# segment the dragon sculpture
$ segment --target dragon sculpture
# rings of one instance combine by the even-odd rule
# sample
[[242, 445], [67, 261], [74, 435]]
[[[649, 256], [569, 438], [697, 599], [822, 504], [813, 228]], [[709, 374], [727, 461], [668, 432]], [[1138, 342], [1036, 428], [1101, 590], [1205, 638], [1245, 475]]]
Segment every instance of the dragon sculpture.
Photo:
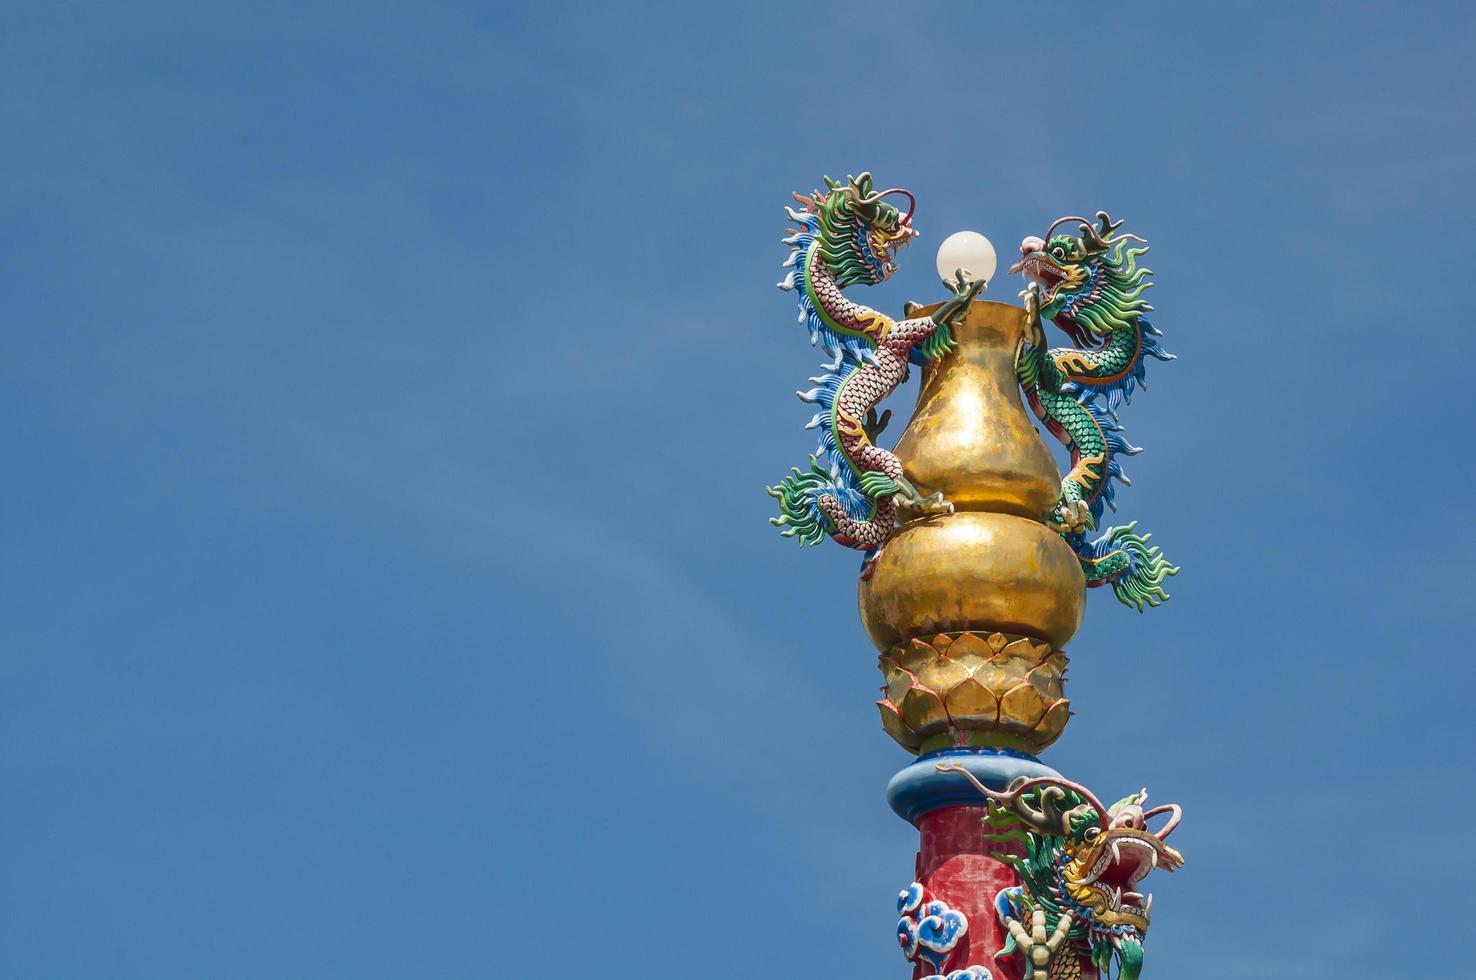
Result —
[[[899, 459], [875, 442], [891, 413], [877, 414], [877, 406], [907, 378], [910, 363], [927, 364], [954, 348], [953, 326], [985, 284], [967, 281], [961, 270], [948, 284], [954, 295], [929, 315], [896, 320], [846, 297], [847, 286], [885, 282], [896, 270], [895, 253], [917, 234], [911, 223], [916, 201], [901, 187], [877, 191], [868, 172], [841, 182], [825, 178], [823, 191], [794, 196], [800, 207], [785, 209], [796, 226], [783, 241], [792, 248], [780, 288], [797, 294], [799, 320], [834, 359], [799, 397], [819, 409], [806, 427], [820, 429], [819, 446], [805, 470], [796, 468], [768, 493], [778, 500], [780, 514], [770, 521], [804, 546], [829, 537], [874, 558], [894, 533], [899, 505], [924, 514], [953, 510], [940, 493], [924, 496], [905, 476]], [[1109, 528], [1097, 539], [1088, 539], [1108, 506], [1115, 510], [1115, 482], [1128, 483], [1120, 458], [1141, 452], [1124, 438], [1117, 411], [1144, 382], [1146, 358], [1170, 360], [1145, 314], [1152, 308], [1142, 299], [1152, 273], [1136, 263], [1147, 250], [1138, 236], [1117, 234], [1121, 224], [1098, 211], [1099, 228], [1082, 218], [1059, 218], [1042, 238], [1026, 238], [1013, 272], [1023, 272], [1030, 284], [1024, 294], [1029, 332], [1017, 362], [1017, 376], [1036, 415], [1072, 452], [1058, 503], [1044, 517], [1077, 554], [1089, 586], [1110, 585], [1118, 600], [1142, 610], [1168, 599], [1163, 580], [1178, 572], [1133, 524]], [[1078, 346], [1048, 349], [1042, 323], [1049, 318]], [[1080, 235], [1053, 234], [1057, 227], [1079, 221]], [[908, 199], [906, 214], [884, 199], [895, 194]]]
[[[1170, 360], [1145, 314], [1152, 309], [1143, 299], [1152, 272], [1136, 263], [1148, 250], [1141, 237], [1117, 234], [1123, 222], [1113, 222], [1106, 212], [1097, 212], [1098, 226], [1083, 218], [1065, 216], [1052, 224], [1043, 238], [1029, 237], [1021, 245], [1022, 258], [1009, 271], [1023, 273], [1030, 285], [1022, 294], [1028, 315], [1027, 336], [1017, 363], [1017, 375], [1034, 412], [1071, 451], [1071, 467], [1063, 479], [1060, 500], [1046, 518], [1078, 555], [1089, 586], [1110, 584], [1118, 600], [1142, 610], [1167, 600], [1163, 580], [1179, 571], [1131, 524], [1110, 528], [1096, 540], [1087, 539], [1108, 506], [1115, 510], [1114, 480], [1127, 485], [1120, 458], [1141, 452], [1123, 437], [1117, 411], [1144, 382], [1146, 357]], [[1076, 347], [1046, 348], [1043, 321], [1049, 319], [1064, 331]], [[1058, 227], [1077, 221], [1079, 234], [1052, 234]]]
[[[1054, 776], [1015, 780], [1004, 793], [992, 791], [961, 766], [940, 763], [938, 770], [962, 772], [990, 801], [987, 822], [993, 831], [985, 837], [1002, 848], [992, 856], [1015, 869], [1022, 884], [1000, 890], [995, 899], [995, 911], [1010, 937], [996, 959], [1019, 951], [1026, 958], [1025, 980], [1069, 980], [1080, 976], [1080, 959], [1086, 956], [1103, 976], [1115, 964], [1119, 980], [1137, 980], [1141, 972], [1143, 939], [1149, 926], [1152, 898], [1133, 889], [1156, 867], [1172, 871], [1183, 865], [1183, 856], [1165, 843], [1182, 816], [1176, 803], [1145, 809], [1146, 789], [1105, 808], [1086, 787]], [[1169, 819], [1158, 832], [1148, 829], [1148, 819], [1166, 813]]]
[[[779, 501], [780, 516], [770, 521], [803, 544], [816, 544], [826, 536], [873, 557], [893, 534], [899, 502], [924, 513], [952, 510], [940, 494], [924, 496], [905, 478], [900, 460], [874, 442], [890, 412], [877, 419], [876, 406], [907, 378], [910, 361], [926, 363], [953, 348], [952, 326], [984, 285], [983, 281], [966, 282], [961, 272], [950, 285], [955, 295], [930, 315], [898, 321], [845, 297], [843, 290], [855, 284], [871, 285], [887, 280], [896, 269], [895, 252], [918, 233], [910, 226], [915, 203], [910, 193], [897, 187], [876, 192], [869, 172], [840, 182], [825, 178], [825, 190], [794, 197], [801, 207], [785, 209], [797, 226], [783, 242], [794, 249], [784, 265], [789, 270], [778, 287], [798, 294], [799, 320], [834, 359], [799, 398], [820, 408], [806, 428], [820, 428], [819, 452], [810, 457], [808, 470], [795, 469], [768, 493]], [[896, 194], [908, 198], [907, 214], [883, 199]]]

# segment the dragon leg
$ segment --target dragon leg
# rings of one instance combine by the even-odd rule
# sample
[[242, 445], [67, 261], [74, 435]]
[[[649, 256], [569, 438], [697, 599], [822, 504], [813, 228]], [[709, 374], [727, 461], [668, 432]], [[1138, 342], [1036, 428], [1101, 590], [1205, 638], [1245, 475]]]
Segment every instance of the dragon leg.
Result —
[[1050, 431], [1071, 450], [1072, 466], [1063, 479], [1058, 503], [1047, 515], [1047, 521], [1065, 534], [1092, 529], [1095, 525], [1094, 505], [1100, 495], [1110, 467], [1108, 438], [1103, 426], [1087, 407], [1069, 395], [1036, 388], [1029, 390], [1031, 406]]
[[945, 500], [940, 492], [924, 496], [909, 479], [905, 477], [900, 460], [892, 452], [870, 443], [858, 447], [854, 454], [858, 465], [863, 471], [859, 479], [863, 491], [873, 498], [894, 497], [894, 503], [925, 512], [952, 512], [954, 506]]
[[1032, 911], [1028, 928], [1013, 917], [1006, 917], [1001, 920], [1008, 932], [1012, 943], [1022, 951], [1026, 958], [1026, 980], [1034, 980], [1042, 975], [1052, 978], [1058, 977], [1062, 972], [1055, 967], [1060, 961], [1056, 955], [1060, 947], [1067, 941], [1072, 924], [1072, 916], [1066, 912], [1061, 913], [1052, 931], [1047, 933], [1047, 914], [1042, 908], [1036, 908]]
[[885, 544], [893, 531], [898, 501], [925, 508], [929, 503], [903, 475], [901, 463], [893, 454], [864, 440], [864, 435], [845, 455], [833, 454], [829, 470], [811, 455], [807, 472], [796, 468], [777, 486], [766, 489], [779, 502], [780, 516], [769, 521], [782, 529], [782, 536], [798, 538], [802, 544], [816, 544], [827, 535], [844, 545], [871, 553]]
[[1149, 535], [1135, 533], [1136, 523], [1110, 528], [1099, 538], [1088, 541], [1084, 532], [1094, 529], [1109, 495], [1109, 480], [1123, 478], [1119, 458], [1139, 451], [1122, 439], [1108, 411], [1091, 399], [1036, 387], [1027, 389], [1033, 410], [1072, 452], [1072, 467], [1063, 479], [1061, 496], [1056, 506], [1047, 515], [1047, 521], [1060, 531], [1077, 554], [1089, 587], [1110, 584], [1117, 599], [1142, 611], [1147, 606], [1158, 606], [1169, 597], [1162, 582], [1180, 570], [1165, 559], [1160, 549], [1148, 545]]
[[868, 496], [861, 486], [853, 484], [848, 478], [853, 474], [836, 468], [826, 469], [811, 455], [808, 470], [793, 469], [778, 485], [765, 490], [779, 502], [780, 516], [770, 519], [771, 524], [780, 528], [783, 536], [797, 538], [802, 545], [817, 544], [828, 535], [842, 544], [865, 551], [872, 551], [884, 544], [893, 529], [896, 505], [891, 495]]

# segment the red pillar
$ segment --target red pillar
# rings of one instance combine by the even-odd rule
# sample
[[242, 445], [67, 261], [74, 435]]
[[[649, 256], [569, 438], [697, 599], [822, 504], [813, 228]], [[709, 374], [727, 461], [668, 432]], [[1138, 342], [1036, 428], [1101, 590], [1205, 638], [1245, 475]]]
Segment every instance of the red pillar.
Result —
[[[1008, 938], [994, 911], [994, 899], [1000, 890], [1019, 884], [1013, 870], [990, 855], [1002, 849], [998, 842], [985, 840], [987, 807], [978, 806], [956, 806], [934, 810], [919, 817], [915, 822], [920, 834], [920, 848], [916, 860], [916, 880], [924, 885], [929, 894], [966, 915], [969, 929], [951, 952], [944, 973], [979, 964], [990, 970], [994, 980], [1023, 980], [1024, 958], [1016, 954], [996, 960], [995, 954], [1003, 948]], [[932, 973], [929, 965], [920, 962], [912, 975], [917, 980]], [[1083, 980], [1095, 980], [1097, 972], [1083, 959]]]
[[[935, 810], [917, 819], [921, 845], [916, 860], [916, 879], [934, 896], [967, 916], [969, 927], [958, 947], [953, 950], [946, 969], [955, 970], [974, 965], [986, 966], [997, 980], [1020, 980], [1021, 958], [1012, 956], [998, 961], [993, 955], [1003, 947], [1006, 938], [992, 907], [995, 895], [1002, 889], [1018, 883], [1013, 870], [989, 855], [999, 846], [984, 839], [986, 807], [960, 806]], [[918, 979], [932, 972], [926, 964], [919, 964], [913, 975]]]

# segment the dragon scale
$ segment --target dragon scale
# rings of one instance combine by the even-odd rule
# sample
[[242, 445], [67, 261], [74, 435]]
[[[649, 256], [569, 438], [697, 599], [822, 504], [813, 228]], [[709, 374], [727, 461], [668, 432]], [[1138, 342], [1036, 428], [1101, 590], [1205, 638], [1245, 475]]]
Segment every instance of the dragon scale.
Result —
[[[786, 209], [795, 226], [784, 240], [792, 249], [780, 288], [797, 294], [799, 321], [834, 358], [799, 397], [819, 408], [807, 427], [820, 430], [819, 446], [805, 469], [797, 468], [767, 492], [778, 501], [780, 514], [770, 521], [802, 544], [816, 544], [826, 536], [874, 557], [895, 533], [899, 505], [921, 513], [950, 512], [953, 506], [938, 492], [925, 497], [909, 481], [897, 456], [875, 443], [889, 413], [878, 418], [876, 407], [906, 379], [910, 363], [929, 363], [953, 349], [953, 327], [985, 283], [966, 281], [961, 270], [950, 284], [954, 295], [930, 315], [897, 321], [844, 295], [848, 286], [882, 283], [895, 272], [894, 252], [914, 236], [911, 210], [905, 215], [883, 199], [903, 189], [875, 190], [869, 173], [841, 182], [825, 179], [825, 190], [795, 197], [800, 207]], [[1099, 228], [1082, 218], [1060, 218], [1042, 238], [1026, 238], [1015, 270], [1026, 275], [1027, 336], [1016, 362], [1017, 377], [1036, 416], [1070, 449], [1071, 461], [1055, 505], [1041, 518], [1072, 548], [1089, 586], [1109, 585], [1118, 599], [1141, 610], [1168, 599], [1163, 582], [1178, 571], [1132, 522], [1089, 540], [1107, 508], [1115, 509], [1115, 483], [1128, 484], [1121, 460], [1141, 451], [1126, 440], [1117, 412], [1143, 384], [1147, 359], [1170, 360], [1146, 314], [1151, 308], [1143, 299], [1152, 272], [1136, 263], [1147, 249], [1136, 236], [1116, 234], [1121, 225], [1098, 211]], [[1044, 321], [1054, 321], [1078, 346], [1047, 348]], [[1080, 221], [1080, 234], [1051, 234], [1062, 223]]]
[[[1146, 359], [1172, 360], [1158, 342], [1159, 333], [1145, 315], [1151, 308], [1143, 299], [1152, 272], [1136, 263], [1148, 248], [1131, 246], [1137, 236], [1115, 234], [1122, 222], [1112, 222], [1105, 212], [1098, 212], [1099, 229], [1083, 219], [1059, 219], [1050, 230], [1067, 221], [1080, 221], [1080, 234], [1026, 238], [1021, 247], [1022, 258], [1011, 270], [1023, 272], [1031, 284], [1023, 294], [1030, 322], [1028, 336], [1017, 363], [1017, 374], [1033, 411], [1071, 452], [1071, 466], [1062, 481], [1060, 499], [1046, 517], [1077, 554], [1089, 586], [1110, 585], [1118, 599], [1141, 610], [1168, 599], [1162, 582], [1178, 571], [1133, 523], [1109, 529], [1095, 541], [1087, 538], [1109, 507], [1115, 510], [1115, 482], [1129, 484], [1120, 461], [1141, 451], [1125, 439], [1117, 412], [1144, 383]], [[1044, 342], [1044, 320], [1051, 320], [1080, 347], [1047, 348]]]
[[792, 268], [779, 287], [799, 293], [799, 319], [835, 358], [799, 397], [820, 407], [808, 427], [821, 429], [820, 446], [805, 472], [797, 468], [768, 493], [779, 501], [780, 516], [770, 521], [806, 545], [827, 537], [874, 555], [893, 534], [899, 501], [924, 511], [948, 509], [940, 495], [923, 496], [906, 479], [897, 456], [873, 442], [882, 425], [874, 422], [876, 407], [906, 379], [912, 358], [932, 359], [951, 349], [950, 325], [982, 287], [982, 283], [955, 283], [955, 297], [929, 316], [896, 321], [845, 296], [842, 290], [853, 283], [881, 283], [895, 271], [892, 252], [916, 234], [906, 216], [880, 199], [893, 191], [874, 192], [869, 173], [840, 184], [826, 180], [827, 192], [795, 197], [803, 207], [787, 211], [799, 227], [784, 241], [795, 248], [785, 266]]

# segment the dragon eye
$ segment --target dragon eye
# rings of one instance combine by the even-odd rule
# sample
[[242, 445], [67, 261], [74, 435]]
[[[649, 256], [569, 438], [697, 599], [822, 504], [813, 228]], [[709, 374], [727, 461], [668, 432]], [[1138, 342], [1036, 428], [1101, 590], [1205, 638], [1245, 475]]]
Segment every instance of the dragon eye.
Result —
[[1084, 840], [1089, 842], [1097, 838], [1102, 833], [1099, 827], [1089, 827], [1084, 833]]
[[1064, 247], [1060, 245], [1055, 245], [1050, 248], [1050, 252], [1052, 256], [1059, 259], [1065, 257], [1066, 253]]

